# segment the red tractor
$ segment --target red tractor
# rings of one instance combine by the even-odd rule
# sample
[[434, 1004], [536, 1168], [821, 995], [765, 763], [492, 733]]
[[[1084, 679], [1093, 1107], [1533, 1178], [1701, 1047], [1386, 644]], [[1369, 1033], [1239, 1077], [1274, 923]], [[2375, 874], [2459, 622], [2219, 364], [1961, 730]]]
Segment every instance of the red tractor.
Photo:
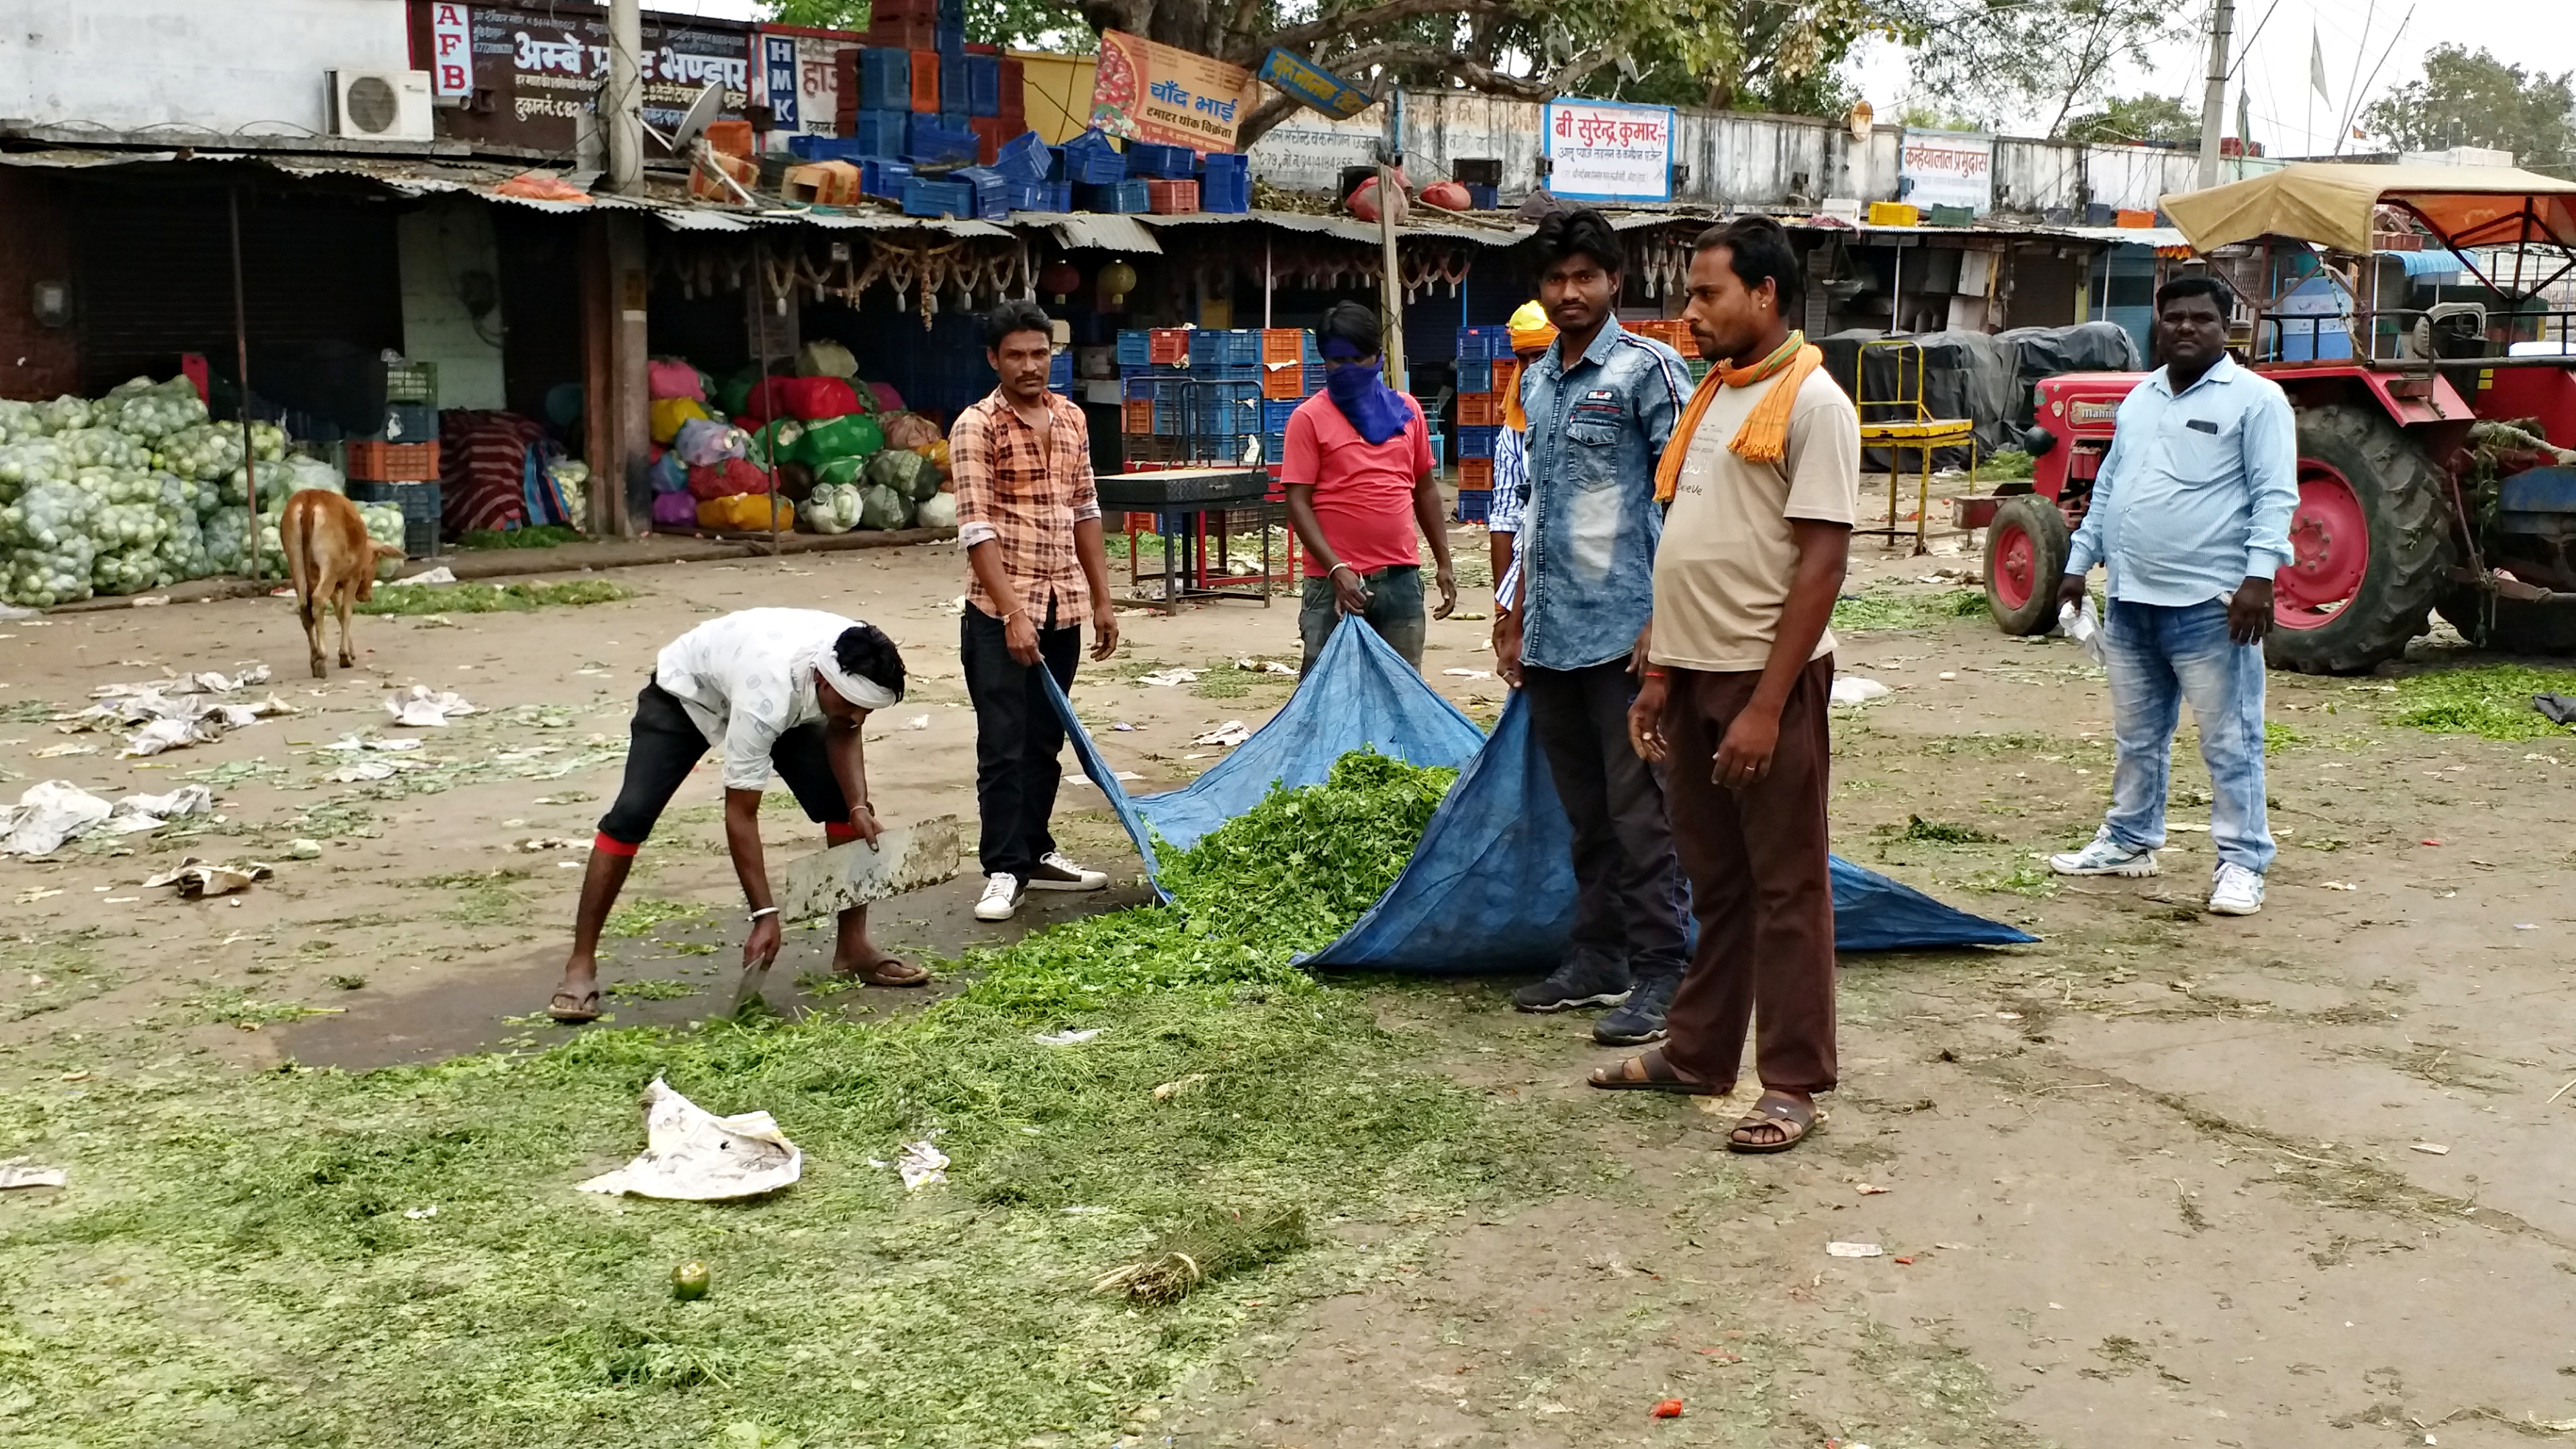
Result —
[[[2271, 666], [2315, 673], [2360, 673], [2401, 654], [2435, 609], [2473, 641], [2519, 652], [2576, 652], [2576, 363], [2576, 308], [2549, 305], [2576, 285], [2576, 184], [2513, 169], [2299, 164], [2254, 179], [2167, 199], [2166, 208], [2206, 264], [2241, 297], [2236, 353], [2287, 391], [2298, 417], [2300, 501], [2289, 533], [2296, 557], [2276, 578], [2276, 625], [2265, 648]], [[2028, 491], [1997, 490], [1984, 560], [1989, 610], [2006, 633], [2037, 634], [2056, 626], [2055, 588], [2110, 443], [2118, 404], [2141, 379], [2137, 374], [2069, 373], [2041, 381], [2028, 446], [2036, 461]]]

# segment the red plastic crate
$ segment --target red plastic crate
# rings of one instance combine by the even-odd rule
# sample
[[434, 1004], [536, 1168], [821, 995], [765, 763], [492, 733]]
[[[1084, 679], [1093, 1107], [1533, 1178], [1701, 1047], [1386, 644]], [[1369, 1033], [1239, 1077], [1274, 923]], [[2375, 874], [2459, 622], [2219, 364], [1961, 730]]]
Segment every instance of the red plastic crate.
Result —
[[1192, 214], [1199, 210], [1199, 184], [1196, 180], [1150, 179], [1146, 183], [1150, 213], [1168, 215]]
[[1460, 394], [1457, 399], [1458, 409], [1458, 427], [1486, 426], [1499, 426], [1502, 421], [1502, 402], [1499, 394], [1485, 393], [1481, 394]]
[[999, 117], [971, 117], [968, 123], [978, 138], [978, 165], [992, 166], [998, 158], [998, 150], [1002, 142], [1020, 133], [1021, 128], [1007, 128], [1004, 119]]
[[912, 50], [910, 68], [910, 87], [912, 113], [936, 115], [940, 109], [940, 57], [935, 51], [925, 48]]
[[1149, 329], [1149, 361], [1154, 364], [1178, 365], [1188, 362], [1188, 347], [1189, 329], [1176, 328]]
[[912, 19], [895, 18], [873, 20], [865, 34], [867, 44], [872, 47], [924, 51], [934, 51], [936, 42], [936, 25], [930, 18]]
[[376, 440], [352, 440], [345, 444], [346, 477], [363, 481], [396, 482], [434, 481], [439, 478], [439, 446], [436, 442], [413, 443], [393, 443]]
[[1025, 82], [1025, 64], [1021, 59], [1005, 56], [1000, 62], [1000, 92], [999, 105], [1000, 113], [1007, 117], [1024, 116]]
[[1481, 490], [1489, 493], [1493, 485], [1493, 460], [1489, 458], [1466, 458], [1457, 462], [1460, 491]]

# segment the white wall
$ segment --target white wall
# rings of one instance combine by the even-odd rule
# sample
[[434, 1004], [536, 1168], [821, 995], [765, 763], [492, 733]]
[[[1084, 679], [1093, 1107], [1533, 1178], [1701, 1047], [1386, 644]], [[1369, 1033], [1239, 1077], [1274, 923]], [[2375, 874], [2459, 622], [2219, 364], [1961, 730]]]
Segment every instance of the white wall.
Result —
[[215, 133], [282, 134], [327, 133], [326, 69], [406, 69], [410, 66], [405, 0], [0, 0], [0, 120], [51, 124], [87, 123], [125, 133], [167, 123]]
[[399, 221], [398, 240], [406, 358], [436, 364], [440, 408], [500, 409], [506, 405], [502, 342], [504, 317], [496, 301], [479, 320], [464, 302], [468, 275], [477, 272], [496, 298], [500, 266], [489, 204], [462, 196], [446, 196], [404, 214]]

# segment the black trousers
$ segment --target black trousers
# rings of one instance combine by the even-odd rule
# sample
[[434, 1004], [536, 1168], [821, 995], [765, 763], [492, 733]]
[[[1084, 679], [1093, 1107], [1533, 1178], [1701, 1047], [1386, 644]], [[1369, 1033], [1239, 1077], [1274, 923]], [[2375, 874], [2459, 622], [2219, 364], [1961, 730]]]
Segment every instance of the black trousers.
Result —
[[1625, 658], [1574, 670], [1553, 670], [1524, 665], [1523, 673], [1532, 726], [1549, 760], [1551, 777], [1572, 825], [1577, 904], [1571, 940], [1577, 957], [1612, 966], [1624, 964], [1632, 978], [1681, 972], [1685, 964], [1687, 901], [1667, 819], [1663, 790], [1656, 771], [1636, 755], [1628, 739], [1627, 712], [1635, 691]]
[[960, 629], [963, 671], [977, 726], [977, 794], [980, 822], [980, 862], [984, 874], [1006, 873], [1026, 882], [1041, 857], [1057, 848], [1049, 824], [1061, 777], [1060, 755], [1066, 737], [1050, 701], [1040, 667], [1069, 693], [1075, 677], [1083, 631], [1077, 626], [1039, 628], [1040, 666], [1022, 666], [1008, 651], [1004, 623], [970, 604], [964, 607]]
[[[710, 745], [678, 700], [655, 682], [649, 682], [639, 694], [630, 729], [630, 747], [619, 794], [598, 824], [599, 848], [630, 855], [647, 839], [664, 809]], [[851, 809], [831, 768], [824, 724], [813, 723], [785, 731], [773, 747], [770, 761], [811, 819], [838, 833], [848, 832]]]

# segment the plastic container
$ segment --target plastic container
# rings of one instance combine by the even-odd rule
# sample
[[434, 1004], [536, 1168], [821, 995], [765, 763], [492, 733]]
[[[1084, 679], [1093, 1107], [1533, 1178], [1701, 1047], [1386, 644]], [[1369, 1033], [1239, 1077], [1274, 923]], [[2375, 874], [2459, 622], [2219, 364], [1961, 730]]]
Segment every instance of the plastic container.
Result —
[[1155, 365], [1174, 365], [1186, 363], [1190, 358], [1190, 340], [1192, 329], [1182, 328], [1149, 329], [1149, 362]]
[[[1151, 338], [1145, 330], [1129, 329], [1118, 332], [1115, 343], [1115, 359], [1119, 366], [1141, 368], [1149, 365], [1151, 360]], [[1126, 396], [1152, 396], [1151, 392], [1140, 394], [1131, 387]], [[1131, 384], [1139, 379], [1129, 379]]]
[[911, 110], [911, 57], [906, 50], [872, 46], [858, 50], [859, 104], [862, 111], [901, 112]]
[[971, 131], [945, 127], [936, 117], [916, 113], [910, 118], [904, 158], [918, 165], [960, 164], [972, 165], [976, 153], [975, 137]]
[[1871, 202], [1867, 210], [1867, 225], [1875, 226], [1910, 227], [1919, 225], [1921, 220], [1920, 209], [1912, 204], [1897, 202]]
[[1457, 421], [1460, 428], [1500, 426], [1502, 422], [1503, 405], [1500, 394], [1460, 394], [1457, 399]]
[[1150, 179], [1143, 182], [1147, 192], [1149, 212], [1161, 215], [1189, 215], [1199, 211], [1199, 184], [1196, 180]]
[[438, 442], [397, 443], [375, 440], [351, 440], [346, 443], [345, 472], [349, 479], [385, 482], [406, 482], [435, 480], [440, 476]]
[[1482, 394], [1496, 391], [1494, 380], [1494, 362], [1479, 359], [1473, 360], [1462, 357], [1456, 365], [1456, 389], [1461, 394]]
[[1003, 142], [998, 149], [993, 165], [998, 170], [1023, 182], [1042, 183], [1046, 182], [1051, 162], [1049, 150], [1042, 138], [1034, 131], [1026, 131]]
[[1267, 433], [1284, 432], [1292, 415], [1303, 403], [1303, 399], [1270, 399], [1266, 397], [1261, 408], [1263, 430]]
[[903, 182], [900, 198], [904, 215], [925, 217], [971, 218], [974, 214], [975, 199], [973, 188], [965, 183], [927, 180], [912, 176]]
[[1134, 435], [1152, 435], [1155, 431], [1155, 402], [1152, 398], [1128, 399], [1122, 405], [1122, 433]]
[[1126, 149], [1127, 171], [1130, 176], [1153, 178], [1188, 178], [1197, 175], [1196, 154], [1186, 147], [1130, 140]]
[[1292, 365], [1263, 365], [1261, 382], [1262, 394], [1266, 399], [1302, 399], [1322, 389], [1324, 369], [1319, 361]]
[[913, 113], [935, 115], [941, 108], [940, 77], [940, 57], [934, 50], [915, 50], [909, 51], [909, 108]]
[[416, 559], [432, 557], [440, 553], [442, 509], [440, 484], [435, 480], [383, 481], [351, 477], [346, 484], [347, 496], [354, 502], [400, 505], [404, 521], [403, 547], [407, 557]]
[[904, 183], [912, 177], [913, 171], [909, 163], [894, 159], [872, 158], [861, 162], [863, 194], [889, 200], [900, 201]]
[[1480, 524], [1489, 521], [1492, 492], [1490, 487], [1470, 489], [1463, 486], [1458, 491], [1456, 519], [1462, 523]]
[[[979, 219], [995, 219], [1007, 216], [1011, 210], [1016, 184], [997, 170], [979, 165], [959, 169], [949, 174], [949, 181], [971, 187], [974, 195], [975, 216]], [[1069, 366], [1070, 354], [1058, 354]]]
[[1457, 455], [1460, 459], [1492, 458], [1501, 428], [1495, 425], [1472, 425], [1463, 423], [1456, 429]]
[[1460, 491], [1477, 490], [1489, 493], [1493, 485], [1493, 459], [1489, 458], [1464, 458], [1457, 464]]
[[1128, 175], [1127, 159], [1101, 131], [1092, 128], [1058, 148], [1061, 172], [1049, 178], [1078, 184], [1103, 185], [1124, 181]]
[[1099, 213], [1132, 214], [1149, 212], [1150, 200], [1144, 180], [1100, 184], [1075, 184], [1073, 198], [1075, 209]]
[[417, 403], [435, 406], [437, 401], [437, 364], [425, 362], [407, 362], [385, 366], [385, 400], [389, 403]]
[[968, 54], [963, 57], [962, 79], [969, 113], [978, 116], [998, 116], [1001, 112], [1001, 62], [998, 56]]

